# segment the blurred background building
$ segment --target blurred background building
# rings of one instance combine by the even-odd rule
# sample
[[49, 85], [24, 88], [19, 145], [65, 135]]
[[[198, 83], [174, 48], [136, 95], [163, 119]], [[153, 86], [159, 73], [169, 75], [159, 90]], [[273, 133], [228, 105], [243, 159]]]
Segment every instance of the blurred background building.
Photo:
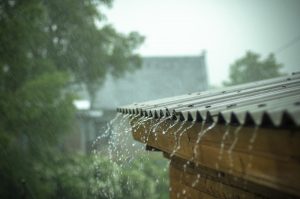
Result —
[[[207, 90], [209, 86], [206, 63], [206, 55], [204, 51], [201, 55], [195, 56], [164, 56], [142, 57], [143, 64], [140, 68], [130, 73], [128, 71], [122, 78], [115, 78], [110, 75], [108, 75], [104, 84], [99, 90], [97, 94], [96, 103], [94, 106], [96, 110], [91, 110], [89, 108], [80, 109], [77, 105], [78, 109], [77, 119], [79, 120], [80, 128], [78, 129], [81, 133], [80, 138], [81, 139], [80, 144], [77, 148], [86, 152], [90, 150], [93, 141], [104, 132], [108, 122], [115, 116], [115, 110], [118, 106], [161, 98], [184, 94], [192, 92]], [[86, 97], [84, 93], [82, 97]]]
[[205, 52], [198, 56], [188, 56], [146, 57], [143, 58], [143, 64], [141, 68], [131, 73], [127, 73], [124, 77], [117, 79], [114, 78], [109, 75], [103, 87], [99, 91], [97, 97], [97, 102], [96, 107], [102, 109], [115, 109], [117, 106], [160, 98], [189, 93], [189, 92], [193, 92], [207, 90], [208, 86], [208, 81], [205, 60]]

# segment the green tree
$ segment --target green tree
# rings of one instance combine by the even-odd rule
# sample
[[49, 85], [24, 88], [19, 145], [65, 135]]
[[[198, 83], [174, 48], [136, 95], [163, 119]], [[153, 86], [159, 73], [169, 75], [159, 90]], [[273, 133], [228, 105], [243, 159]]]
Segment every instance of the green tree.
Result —
[[[106, 24], [104, 17], [98, 10], [103, 6], [110, 6], [112, 2], [108, 0], [55, 0], [51, 1], [39, 0], [2, 0], [0, 4], [0, 198], [59, 198], [62, 190], [69, 191], [76, 193], [73, 189], [84, 187], [81, 181], [73, 185], [68, 168], [72, 162], [78, 164], [73, 158], [56, 161], [62, 152], [60, 148], [62, 135], [69, 131], [73, 121], [75, 112], [72, 102], [74, 98], [74, 94], [70, 92], [70, 84], [85, 84], [93, 101], [96, 91], [104, 80], [107, 73], [111, 73], [115, 76], [119, 76], [128, 70], [132, 70], [138, 67], [140, 63], [139, 56], [133, 52], [141, 43], [143, 39], [138, 33], [131, 33], [127, 35], [120, 34], [110, 25]], [[66, 194], [65, 198], [75, 198], [74, 194]]]
[[270, 54], [266, 59], [262, 60], [260, 60], [260, 55], [250, 51], [248, 51], [245, 56], [235, 61], [230, 67], [230, 78], [229, 82], [224, 82], [225, 87], [226, 86], [240, 84], [255, 81], [276, 77], [283, 75], [284, 74], [280, 72], [280, 69], [284, 66], [281, 64], [277, 63], [274, 54]]
[[[64, 70], [71, 71], [74, 84], [84, 84], [89, 94], [92, 106], [94, 105], [95, 96], [97, 91], [105, 79], [105, 75], [109, 72], [116, 76], [122, 75], [125, 71], [134, 69], [142, 64], [140, 58], [134, 51], [143, 41], [144, 38], [134, 31], [126, 35], [119, 33], [109, 24], [105, 23], [103, 14], [99, 12], [99, 6], [111, 6], [111, 0], [67, 0], [63, 1], [55, 0], [53, 1], [45, 1], [44, 6], [46, 10], [47, 23], [44, 28], [47, 32], [48, 38], [47, 48], [49, 51], [48, 55], [50, 59], [55, 61], [56, 67], [60, 70]], [[101, 24], [101, 26], [95, 24]]]

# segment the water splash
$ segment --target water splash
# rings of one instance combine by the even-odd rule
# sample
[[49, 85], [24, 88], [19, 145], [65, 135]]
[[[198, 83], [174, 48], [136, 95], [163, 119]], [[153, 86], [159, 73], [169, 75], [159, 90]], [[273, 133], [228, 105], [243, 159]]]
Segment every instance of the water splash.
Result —
[[[143, 134], [147, 133], [146, 122], [149, 121], [153, 122], [153, 118], [143, 117], [139, 115], [132, 115], [128, 114], [124, 115], [121, 114], [121, 116], [118, 114], [115, 118], [108, 123], [105, 132], [109, 132], [109, 139], [107, 149], [109, 159], [113, 162], [123, 162], [130, 163], [134, 158], [140, 154], [144, 153], [145, 145], [140, 143], [136, 141], [133, 141], [131, 137], [131, 133], [136, 132], [139, 128], [143, 127], [145, 130]], [[97, 141], [104, 137], [108, 136], [100, 136]], [[144, 139], [147, 140], [146, 136]]]
[[[142, 178], [137, 179], [142, 181], [146, 177], [148, 182], [150, 180], [153, 186], [161, 187], [162, 183], [166, 189], [168, 180], [166, 177], [168, 161], [159, 161], [155, 158], [156, 154], [145, 151], [145, 145], [132, 140], [132, 133], [135, 131], [141, 131], [144, 135], [149, 133], [149, 126], [153, 128], [154, 123], [158, 121], [150, 117], [143, 117], [140, 115], [135, 115], [125, 114], [127, 115], [117, 114], [116, 117], [106, 124], [106, 129], [102, 129], [104, 133], [97, 137], [94, 143], [98, 143], [102, 139], [108, 139], [108, 143], [104, 149], [105, 151], [95, 149], [94, 155], [100, 159], [106, 158], [109, 162], [110, 174], [111, 175], [105, 183], [110, 188], [102, 189], [100, 192], [108, 198], [120, 198], [120, 191], [119, 187], [121, 186], [128, 191], [135, 190], [136, 172], [143, 172], [138, 175], [146, 175]], [[160, 170], [159, 175], [154, 175], [148, 170], [153, 167], [157, 168], [153, 170]], [[156, 124], [156, 131], [160, 131], [159, 126], [163, 124], [162, 119], [159, 125]], [[95, 170], [103, 171], [103, 168], [95, 168]], [[99, 183], [103, 183], [103, 177], [99, 179]], [[141, 164], [138, 168], [137, 164]], [[162, 170], [157, 169], [161, 167]], [[155, 178], [152, 176], [158, 176]]]
[[[110, 157], [111, 161], [120, 161], [123, 159], [124, 153], [128, 152], [128, 148], [126, 148], [122, 151], [118, 149], [123, 148], [124, 145], [126, 145], [126, 140], [130, 134], [130, 131], [129, 118], [132, 116], [128, 114], [129, 115], [123, 115], [123, 116], [118, 122], [115, 126], [113, 126], [111, 130], [111, 134], [108, 146], [109, 159]], [[125, 133], [125, 137], [124, 135]]]
[[135, 119], [140, 117], [141, 116], [137, 114], [133, 116], [132, 115], [129, 121], [130, 126]]
[[110, 133], [111, 130], [113, 125], [115, 125], [115, 123], [122, 115], [121, 113], [117, 113], [115, 117], [111, 120], [108, 122], [107, 122], [105, 131], [99, 136], [97, 136], [95, 140], [93, 142], [91, 147], [92, 149], [92, 154], [98, 153], [97, 152], [97, 150], [96, 145], [102, 140], [109, 137]]
[[[108, 139], [107, 147], [104, 149], [98, 150], [94, 147], [94, 152], [93, 154], [95, 158], [94, 167], [95, 171], [102, 170], [102, 168], [98, 168], [97, 164], [106, 164], [97, 162], [100, 161], [105, 161], [106, 158], [109, 162], [109, 165], [111, 177], [106, 180], [104, 184], [111, 185], [105, 190], [101, 189], [101, 193], [107, 198], [115, 198], [115, 194], [119, 194], [115, 187], [118, 182], [121, 175], [123, 175], [119, 162], [122, 161], [126, 162], [125, 158], [127, 157], [126, 153], [129, 153], [127, 149], [121, 151], [118, 149], [124, 145], [120, 131], [127, 134], [129, 129], [128, 126], [128, 122], [130, 118], [130, 115], [123, 115], [118, 113], [111, 121], [107, 123], [105, 131], [99, 136], [97, 138], [94, 142], [95, 147], [96, 143], [103, 139]], [[102, 182], [103, 179], [100, 179], [100, 177], [96, 177], [96, 181]]]

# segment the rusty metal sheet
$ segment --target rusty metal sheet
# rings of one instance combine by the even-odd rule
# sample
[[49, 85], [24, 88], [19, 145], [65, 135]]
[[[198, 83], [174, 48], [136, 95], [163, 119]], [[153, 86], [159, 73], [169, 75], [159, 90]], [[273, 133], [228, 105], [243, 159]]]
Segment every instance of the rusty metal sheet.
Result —
[[138, 114], [147, 117], [161, 118], [168, 117], [182, 121], [214, 122], [226, 124], [245, 125], [251, 125], [275, 127], [288, 126], [300, 127], [300, 73], [295, 73], [288, 76], [276, 78], [240, 85], [204, 92], [197, 92], [184, 95], [161, 99], [140, 103], [135, 103], [117, 108], [117, 111], [126, 114]]

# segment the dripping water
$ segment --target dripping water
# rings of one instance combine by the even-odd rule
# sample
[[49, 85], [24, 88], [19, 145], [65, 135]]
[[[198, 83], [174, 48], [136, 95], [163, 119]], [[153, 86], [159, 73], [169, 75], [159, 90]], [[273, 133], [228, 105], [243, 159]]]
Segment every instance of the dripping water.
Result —
[[[177, 144], [175, 143], [178, 143], [179, 136], [176, 135], [181, 131], [182, 131], [182, 129], [184, 126], [186, 122], [186, 121], [183, 122], [181, 122], [179, 128], [173, 133], [174, 139], [174, 147], [171, 154], [170, 155], [171, 159], [175, 154], [176, 146]], [[178, 120], [177, 119], [175, 123], [177, 123], [180, 121]]]
[[251, 139], [250, 137], [248, 148], [249, 158], [248, 158], [249, 160], [246, 168], [249, 169], [252, 167], [252, 163], [251, 165], [253, 157], [252, 151], [253, 149], [253, 145], [255, 141], [257, 136], [258, 126], [255, 126], [255, 127], [252, 134]]
[[93, 148], [92, 152], [94, 155], [97, 151], [96, 146], [100, 141], [109, 137], [111, 130], [113, 125], [115, 125], [115, 123], [122, 115], [121, 113], [117, 113], [115, 117], [111, 120], [108, 123], [107, 121], [105, 132], [100, 135], [96, 137], [95, 141], [93, 141], [92, 146], [92, 150]]
[[171, 118], [171, 116], [167, 116], [169, 117], [164, 117], [159, 119], [161, 120], [154, 125], [152, 126], [154, 127], [150, 128], [150, 131], [155, 132], [156, 132], [156, 131], [160, 124], [161, 124], [167, 120]]
[[135, 132], [136, 130], [137, 129], [142, 125], [144, 124], [146, 118], [144, 117], [142, 117], [138, 115], [136, 115], [136, 117], [131, 120], [130, 123], [130, 125], [132, 121], [138, 117], [139, 117], [134, 123], [132, 126], [133, 131]]
[[247, 186], [247, 177], [249, 174], [249, 170], [250, 170], [252, 166], [253, 154], [252, 152], [254, 143], [256, 141], [258, 130], [258, 126], [255, 126], [251, 136], [249, 140], [248, 149], [248, 162], [245, 170], [244, 183], [244, 188], [248, 187]]
[[119, 133], [118, 133], [121, 128], [125, 127], [125, 124], [127, 120], [130, 116], [129, 114], [125, 115], [121, 115], [123, 116], [118, 123], [117, 128], [112, 127], [110, 141], [109, 139], [108, 146], [108, 150], [109, 158], [112, 162], [114, 160], [114, 156], [117, 157], [119, 156], [119, 152], [117, 148], [117, 144], [119, 141]]
[[144, 134], [142, 138], [142, 140], [144, 143], [147, 142], [147, 137], [148, 131], [146, 127], [146, 123], [150, 120], [151, 122], [153, 118], [149, 117], [147, 117], [139, 116], [139, 118], [134, 122], [135, 123], [130, 125], [132, 125], [131, 127], [131, 131], [134, 133], [136, 133], [138, 129], [142, 126], [144, 133], [142, 134]]
[[230, 165], [229, 173], [232, 173], [233, 169], [234, 163], [232, 156], [232, 152], [234, 149], [238, 141], [238, 135], [242, 128], [242, 126], [238, 126], [234, 131], [234, 139], [232, 143], [227, 152], [229, 160], [229, 167]]
[[149, 117], [150, 118], [144, 118], [142, 121], [142, 125], [144, 132], [144, 136], [143, 134], [142, 141], [145, 143], [147, 143], [151, 132], [150, 131], [146, 126], [146, 124], [149, 120], [150, 122], [149, 126], [151, 126], [153, 122], [153, 118]]
[[141, 116], [137, 114], [133, 116], [132, 115], [130, 120], [129, 121], [130, 126], [134, 120], [139, 117]]
[[219, 165], [223, 158], [223, 156], [225, 144], [226, 139], [230, 133], [230, 127], [232, 127], [228, 124], [226, 124], [226, 129], [224, 134], [223, 134], [221, 142], [220, 147], [218, 158], [218, 162], [216, 164], [216, 169], [219, 170]]
[[[120, 170], [120, 164], [118, 164], [118, 162], [123, 156], [123, 155], [119, 153], [118, 149], [119, 145], [122, 145], [119, 134], [120, 129], [124, 129], [125, 133], [127, 130], [126, 123], [130, 117], [130, 115], [123, 115], [119, 113], [111, 120], [111, 121], [107, 123], [106, 128], [102, 135], [98, 136], [95, 141], [93, 145], [95, 146], [100, 140], [109, 138], [108, 139], [107, 151], [97, 151], [97, 149], [94, 149], [94, 154], [96, 158], [101, 160], [101, 156], [106, 156], [108, 159], [110, 164], [111, 172], [111, 176], [106, 183], [111, 184], [118, 183], [119, 176], [123, 175], [122, 174], [122, 170]], [[107, 198], [115, 198], [116, 190], [112, 187], [101, 191]], [[93, 165], [96, 171], [99, 169], [96, 162]]]
[[196, 152], [197, 149], [195, 148], [198, 143], [199, 145], [199, 143], [201, 139], [202, 134], [204, 129], [205, 121], [202, 121], [200, 131], [198, 132], [198, 136], [195, 144], [193, 148], [193, 153], [191, 159], [188, 160], [183, 166], [184, 172], [186, 172], [186, 169], [189, 164], [194, 160]]
[[[153, 176], [147, 172], [147, 167], [144, 165], [147, 160], [150, 166], [155, 168], [158, 167], [157, 165], [156, 154], [145, 151], [145, 145], [138, 142], [133, 141], [131, 137], [134, 131], [143, 131], [145, 141], [150, 133], [149, 126], [156, 131], [160, 130], [159, 128], [165, 120], [169, 119], [171, 117], [162, 118], [159, 124], [155, 124], [155, 129], [154, 124], [155, 120], [150, 117], [142, 117], [141, 115], [117, 114], [113, 119], [106, 124], [106, 129], [103, 129], [103, 133], [95, 139], [93, 146], [95, 158], [99, 158], [101, 160], [107, 156], [112, 172], [107, 184], [124, 183], [128, 190], [135, 189], [133, 179], [125, 177], [126, 181], [118, 181], [121, 176], [127, 176], [126, 170], [131, 172], [130, 168], [137, 169], [143, 172], [139, 175], [144, 175], [155, 184], [159, 187], [161, 183], [166, 183], [167, 179], [164, 176], [167, 170], [168, 162], [159, 160], [159, 164], [164, 172], [162, 176], [158, 175], [156, 178], [152, 179]], [[114, 185], [113, 187], [103, 191], [100, 191], [109, 198], [113, 198], [117, 197], [116, 192], [121, 190], [115, 190]], [[108, 143], [104, 150], [98, 150], [95, 147], [99, 141], [103, 142], [103, 139], [108, 139]], [[100, 169], [96, 162], [92, 164], [96, 171]], [[152, 164], [156, 166], [151, 166]], [[138, 166], [138, 168], [134, 168]]]
[[148, 131], [146, 127], [144, 127], [145, 129], [145, 133], [144, 133], [146, 137], [145, 138], [145, 143], [148, 143], [150, 135], [151, 135], [152, 131], [151, 129], [152, 129], [155, 122], [155, 120], [151, 117], [152, 118], [148, 118], [146, 121], [150, 120], [150, 124], [147, 126], [149, 126], [149, 130]]
[[179, 119], [178, 119], [176, 120], [175, 120], [173, 124], [171, 123], [166, 130], [166, 132], [169, 132], [169, 130], [176, 126], [179, 122]]
[[[197, 156], [198, 156], [197, 152], [199, 144], [203, 136], [208, 132], [215, 127], [216, 123], [215, 121], [214, 123], [213, 123], [205, 129], [200, 131], [200, 134], [199, 132], [198, 137], [196, 141], [195, 145], [193, 149], [193, 159], [194, 161]], [[203, 127], [200, 128], [203, 129]], [[203, 123], [202, 125], [204, 125]]]
[[[188, 130], [194, 126], [195, 122], [191, 122], [191, 124], [179, 133], [178, 139], [177, 137], [174, 147], [174, 148], [170, 156], [171, 157], [173, 157], [176, 153], [179, 149], [180, 151], [181, 145], [181, 139], [184, 133]], [[186, 121], [181, 124], [183, 125], [188, 121]], [[175, 133], [174, 133], [175, 135], [177, 134]]]
[[160, 120], [156, 125], [155, 124], [153, 128], [150, 128], [150, 132], [154, 133], [155, 139], [156, 142], [158, 138], [157, 130], [159, 126], [160, 125], [166, 121], [172, 118], [170, 117], [172, 116], [167, 116], [169, 117], [160, 118]]
[[[209, 126], [205, 129], [203, 129], [204, 127], [205, 121], [202, 122], [200, 133], [199, 131], [198, 136], [195, 144], [193, 150], [193, 154], [192, 159], [188, 162], [191, 162], [195, 160], [197, 159], [195, 158], [197, 158], [199, 154], [197, 154], [199, 144], [203, 136], [211, 130], [216, 126], [216, 122], [214, 122]], [[197, 176], [196, 180], [192, 183], [192, 187], [194, 187], [198, 184], [201, 177], [200, 173], [199, 175], [198, 173]]]

